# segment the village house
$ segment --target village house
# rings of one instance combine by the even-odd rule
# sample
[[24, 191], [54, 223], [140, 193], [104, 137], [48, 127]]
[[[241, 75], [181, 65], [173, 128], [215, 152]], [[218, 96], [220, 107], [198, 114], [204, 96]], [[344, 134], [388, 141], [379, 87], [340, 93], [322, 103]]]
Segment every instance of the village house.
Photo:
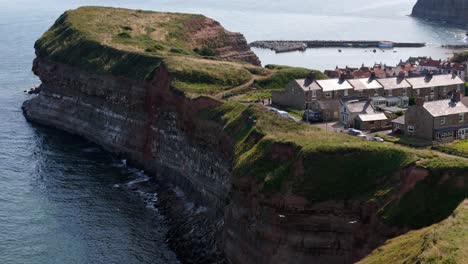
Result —
[[397, 118], [392, 120], [391, 122], [392, 126], [392, 132], [395, 134], [403, 134], [405, 130], [405, 116], [401, 116]]
[[395, 106], [403, 108], [407, 108], [409, 104], [409, 98], [408, 94], [410, 93], [412, 87], [409, 83], [404, 77], [404, 73], [399, 77], [394, 77], [377, 80], [384, 88], [383, 92], [383, 96], [371, 98], [373, 99], [374, 106], [379, 107], [393, 107]]
[[347, 127], [352, 127], [357, 129], [366, 130], [379, 130], [389, 125], [388, 119], [383, 113], [377, 112], [372, 104], [370, 99], [365, 97], [350, 97], [340, 99], [340, 122], [342, 123]]
[[[435, 141], [445, 140], [464, 139], [468, 138], [468, 97], [464, 97], [459, 93], [454, 93], [451, 99], [448, 99], [426, 102], [421, 98], [417, 98], [417, 102], [415, 106], [410, 107], [407, 111], [404, 118], [404, 124], [400, 124], [402, 129], [401, 131], [406, 135], [428, 140]], [[393, 126], [396, 130], [396, 125], [394, 121]]]
[[376, 76], [372, 73], [370, 78], [353, 79], [349, 80], [350, 83], [354, 88], [353, 92], [353, 96], [357, 96], [360, 97], [362, 96], [370, 98], [371, 97], [379, 96], [383, 95], [383, 86], [377, 81]]
[[450, 92], [455, 91], [461, 91], [464, 84], [464, 81], [454, 74], [436, 75], [429, 73], [423, 77], [410, 78], [406, 79], [412, 88], [411, 97], [419, 97], [424, 98], [425, 102], [449, 98], [448, 97]]
[[316, 82], [314, 82], [312, 78], [307, 79], [301, 79], [293, 80], [287, 84], [283, 91], [272, 91], [272, 102], [277, 105], [290, 108], [299, 109], [306, 109], [308, 104], [306, 103], [318, 98], [322, 93], [321, 89]]
[[339, 112], [340, 104], [339, 100], [335, 99], [331, 99], [333, 100], [314, 100], [308, 103], [308, 108], [306, 109], [309, 109], [320, 112], [322, 118], [324, 122], [339, 121]]

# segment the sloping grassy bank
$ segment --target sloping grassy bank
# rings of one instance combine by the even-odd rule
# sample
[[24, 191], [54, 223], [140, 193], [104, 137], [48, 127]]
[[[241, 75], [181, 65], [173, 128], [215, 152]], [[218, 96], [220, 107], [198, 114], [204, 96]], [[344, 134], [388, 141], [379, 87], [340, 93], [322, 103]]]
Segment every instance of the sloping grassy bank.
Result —
[[374, 251], [368, 256], [359, 262], [361, 264], [401, 263], [409, 264], [418, 263], [428, 263], [461, 264], [468, 263], [468, 249], [467, 245], [468, 237], [468, 200], [464, 200], [458, 207], [446, 220], [428, 227], [418, 230], [409, 232], [401, 236], [392, 239], [388, 241], [382, 246]]
[[[262, 187], [264, 194], [292, 192], [306, 197], [312, 202], [331, 200], [345, 200], [354, 199], [377, 202], [380, 207], [380, 213], [386, 223], [393, 226], [415, 228], [426, 226], [446, 218], [466, 196], [468, 190], [465, 183], [468, 176], [468, 164], [461, 160], [442, 159], [432, 155], [428, 152], [402, 147], [371, 142], [341, 134], [328, 132], [303, 124], [298, 124], [278, 117], [259, 106], [253, 105], [249, 106], [238, 103], [228, 102], [217, 108], [203, 111], [201, 117], [219, 122], [224, 128], [225, 132], [234, 137], [236, 144], [233, 173], [235, 177], [249, 177], [257, 181]], [[393, 177], [394, 173], [411, 165], [416, 165], [431, 172], [429, 176], [415, 185], [413, 189], [404, 194], [401, 200], [395, 200], [393, 194], [401, 190], [403, 182]], [[298, 162], [302, 163], [303, 171], [298, 173]], [[278, 153], [278, 146], [282, 149]]]

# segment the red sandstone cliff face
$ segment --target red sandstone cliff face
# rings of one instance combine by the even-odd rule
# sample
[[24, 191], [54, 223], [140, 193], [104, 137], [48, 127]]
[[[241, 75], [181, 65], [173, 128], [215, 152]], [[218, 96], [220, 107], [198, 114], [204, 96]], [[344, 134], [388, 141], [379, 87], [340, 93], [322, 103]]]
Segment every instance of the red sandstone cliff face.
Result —
[[218, 57], [223, 58], [244, 61], [259, 66], [261, 65], [260, 61], [256, 55], [251, 50], [244, 36], [240, 33], [231, 32], [224, 29], [220, 24], [220, 23], [212, 19], [205, 17], [197, 17], [185, 24], [190, 33], [189, 42], [194, 47], [208, 47], [213, 49]]
[[[381, 206], [374, 201], [342, 200], [333, 200], [313, 203], [302, 197], [291, 193], [285, 185], [281, 192], [272, 194], [261, 190], [263, 183], [255, 182], [255, 175], [245, 175], [233, 180], [231, 201], [227, 206], [225, 212], [224, 241], [223, 239], [225, 254], [231, 263], [263, 263], [267, 264], [284, 263], [353, 263], [361, 259], [388, 239], [401, 234], [407, 230], [389, 227], [384, 224], [378, 213]], [[394, 174], [392, 180], [401, 183], [389, 201], [397, 201], [407, 192], [411, 191], [418, 182], [424, 180], [429, 174], [427, 170], [415, 166], [411, 166]], [[275, 144], [273, 148], [271, 159], [280, 162], [294, 160], [294, 151], [290, 146]], [[303, 177], [304, 169], [303, 163], [300, 159], [295, 162], [295, 172], [289, 177], [296, 178]]]

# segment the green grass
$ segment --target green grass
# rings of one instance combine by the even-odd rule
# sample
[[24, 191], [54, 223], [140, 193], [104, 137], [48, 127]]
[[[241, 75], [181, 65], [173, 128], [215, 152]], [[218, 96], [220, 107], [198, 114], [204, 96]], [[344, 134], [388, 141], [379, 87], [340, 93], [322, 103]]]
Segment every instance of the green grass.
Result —
[[449, 218], [441, 222], [419, 230], [409, 232], [401, 236], [392, 239], [388, 241], [382, 246], [373, 251], [370, 255], [357, 263], [361, 264], [379, 264], [383, 263], [408, 264], [418, 263], [445, 264], [459, 264], [468, 263], [468, 247], [466, 246], [468, 239], [468, 200], [464, 200], [450, 216]]
[[[305, 197], [312, 202], [318, 202], [330, 200], [346, 200], [377, 201], [381, 215], [387, 224], [393, 226], [417, 228], [429, 225], [445, 218], [452, 212], [458, 203], [466, 197], [467, 187], [459, 185], [468, 170], [468, 164], [460, 160], [440, 158], [425, 150], [418, 150], [396, 145], [389, 145], [361, 140], [343, 134], [329, 133], [311, 126], [282, 119], [257, 105], [248, 106], [235, 102], [228, 102], [219, 107], [204, 111], [201, 118], [221, 124], [225, 133], [234, 138], [233, 180], [247, 178], [255, 179], [261, 187], [261, 191], [267, 195], [274, 193], [292, 193]], [[414, 189], [409, 191], [399, 201], [392, 198], [401, 188], [401, 180], [393, 177], [394, 173], [416, 163], [430, 172], [430, 176], [417, 184]], [[450, 177], [443, 181], [444, 173], [448, 173]]]
[[200, 94], [211, 94], [233, 88], [241, 85], [249, 81], [252, 77], [249, 71], [244, 68], [242, 64], [212, 60], [205, 60], [203, 59], [175, 56], [165, 58], [164, 62], [168, 69], [174, 82], [173, 83], [174, 88], [178, 89], [185, 92]]
[[405, 136], [390, 136], [377, 133], [376, 136], [381, 138], [388, 142], [399, 144], [407, 146], [420, 148], [429, 146], [433, 143], [431, 141]]
[[266, 99], [271, 98], [271, 92], [262, 90], [255, 90], [247, 92], [246, 92], [229, 98], [229, 100], [246, 103], [250, 103], [257, 102], [263, 99]]
[[267, 65], [266, 68], [274, 71], [274, 73], [269, 77], [265, 79], [256, 81], [255, 86], [261, 89], [283, 89], [291, 80], [305, 78], [312, 72], [314, 73], [317, 79], [325, 79], [327, 78], [323, 73], [309, 69], [297, 67], [282, 66], [276, 65]]
[[468, 158], [468, 140], [464, 140], [462, 141], [458, 141], [450, 143], [433, 146], [433, 149], [450, 154], [463, 157]]
[[240, 62], [232, 62], [228, 63], [212, 57], [206, 59], [202, 56], [212, 56], [216, 53], [215, 49], [230, 44], [225, 31], [221, 29], [206, 43], [200, 43], [192, 39], [193, 34], [204, 27], [209, 22], [206, 17], [200, 15], [158, 12], [101, 7], [82, 7], [77, 9], [65, 12], [43, 36], [35, 44], [36, 51], [39, 57], [48, 60], [62, 63], [95, 73], [126, 77], [131, 79], [142, 80], [147, 80], [151, 78], [154, 71], [163, 64], [171, 70], [176, 81], [174, 86], [185, 92], [196, 93], [212, 93], [240, 85], [251, 79], [252, 71], [261, 71], [254, 66]]

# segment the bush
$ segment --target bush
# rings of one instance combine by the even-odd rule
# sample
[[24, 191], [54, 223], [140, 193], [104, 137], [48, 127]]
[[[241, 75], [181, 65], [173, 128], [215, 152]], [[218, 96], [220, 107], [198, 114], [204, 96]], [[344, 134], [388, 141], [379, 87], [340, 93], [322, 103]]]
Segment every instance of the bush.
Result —
[[176, 47], [172, 47], [170, 50], [170, 52], [175, 53], [184, 54], [185, 52], [185, 51], [181, 49]]
[[132, 31], [132, 27], [128, 26], [121, 26], [121, 27], [123, 30]]
[[200, 49], [195, 47], [194, 52], [202, 56], [207, 56], [209, 57], [214, 56], [216, 55], [214, 50], [210, 48], [206, 47], [204, 47]]
[[117, 36], [121, 38], [125, 38], [127, 39], [131, 38], [131, 35], [129, 33], [125, 32], [122, 32], [117, 35]]

